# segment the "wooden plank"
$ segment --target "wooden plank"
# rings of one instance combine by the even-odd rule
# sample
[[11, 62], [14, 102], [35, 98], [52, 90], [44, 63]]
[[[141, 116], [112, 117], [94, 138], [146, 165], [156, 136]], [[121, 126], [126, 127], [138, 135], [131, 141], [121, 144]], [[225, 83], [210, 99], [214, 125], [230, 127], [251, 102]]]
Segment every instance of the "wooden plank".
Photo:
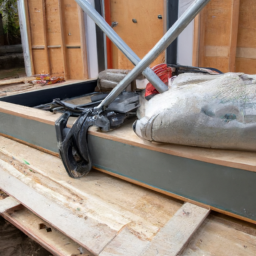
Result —
[[[65, 235], [59, 232], [59, 231], [43, 220], [35, 215], [27, 209], [23, 207], [2, 213], [2, 217], [3, 217], [19, 229], [28, 236], [54, 255], [63, 256], [79, 255], [86, 256], [92, 256], [92, 254], [75, 242]], [[20, 205], [18, 201], [11, 197], [8, 197], [16, 201]], [[2, 202], [0, 200], [0, 205]]]
[[255, 225], [240, 221], [226, 216], [222, 216], [218, 214], [213, 213], [207, 218], [192, 238], [186, 249], [183, 251], [182, 256], [196, 256], [200, 255], [211, 256], [215, 255], [228, 256], [232, 255], [249, 256], [255, 256], [256, 254], [255, 229]]
[[[157, 233], [160, 228], [164, 227], [169, 220], [182, 205], [179, 201], [131, 184], [104, 174], [94, 171], [84, 178], [79, 180], [70, 178], [66, 175], [61, 163], [60, 159], [23, 145], [10, 140], [5, 141], [0, 141], [1, 147], [12, 155], [9, 159], [5, 159], [0, 154], [0, 158], [7, 162], [12, 161], [18, 169], [19, 167], [16, 160], [12, 160], [12, 156], [16, 159], [27, 159], [30, 163], [29, 168], [34, 170], [26, 172], [27, 178], [33, 177], [33, 179], [38, 181], [42, 186], [50, 187], [50, 181], [46, 185], [39, 179], [39, 170], [49, 180], [53, 179], [63, 186], [62, 196], [73, 195], [85, 198], [90, 212], [100, 218], [113, 216], [114, 219], [120, 221], [120, 215], [128, 220], [127, 227], [130, 232], [138, 237], [144, 237], [144, 234], [150, 233], [146, 240], [151, 240]], [[226, 217], [220, 214], [211, 213], [200, 228], [193, 238], [189, 246], [182, 255], [184, 256], [199, 255], [221, 255], [225, 256], [236, 255], [245, 255], [254, 256], [256, 253], [256, 226], [252, 224]], [[152, 234], [150, 232], [149, 225], [154, 225], [158, 227]], [[74, 200], [72, 199], [81, 200], [73, 197], [67, 197], [67, 205]], [[99, 208], [105, 204], [106, 208], [98, 216]], [[27, 170], [21, 169], [21, 173]], [[92, 208], [88, 205], [93, 203]], [[109, 211], [113, 209], [112, 215]], [[116, 249], [118, 252], [118, 243]], [[83, 211], [81, 206], [81, 212]]]
[[[127, 144], [134, 146], [168, 154], [211, 163], [256, 172], [256, 161], [254, 152], [249, 152], [226, 150], [211, 149], [192, 147], [177, 145], [170, 145], [151, 143], [141, 139], [132, 131], [132, 123], [127, 123], [118, 129], [105, 133], [101, 132], [95, 127], [90, 128], [89, 134], [102, 138]], [[62, 114], [53, 114], [53, 113], [27, 107], [4, 102], [0, 102], [0, 112], [44, 123], [49, 124], [54, 126], [55, 122], [60, 116]], [[71, 122], [75, 122], [74, 118]]]
[[128, 256], [130, 255], [135, 256], [139, 256], [146, 247], [150, 242], [146, 240], [142, 240], [132, 233], [128, 228], [124, 228], [104, 249], [100, 254], [100, 256]]
[[46, 4], [46, 18], [45, 16], [47, 27], [47, 48], [49, 55], [50, 64], [51, 70], [51, 75], [56, 76], [60, 76], [64, 77], [64, 66], [62, 53], [61, 46], [62, 42], [61, 33], [61, 28], [59, 14], [59, 7], [58, 0], [45, 0]]
[[51, 74], [51, 69], [49, 57], [48, 46], [47, 48], [48, 43], [47, 28], [46, 10], [46, 3], [45, 1], [47, 0], [42, 0], [42, 5], [43, 21], [43, 27], [44, 43], [44, 50], [46, 58], [47, 67], [46, 71], [47, 69], [46, 73]]
[[58, 0], [59, 14], [60, 25], [61, 39], [61, 46], [62, 58], [64, 70], [64, 76], [65, 80], [69, 79], [68, 69], [67, 64], [67, 52], [65, 45], [66, 45], [65, 36], [64, 20], [63, 15], [63, 1], [59, 0]]
[[0, 161], [0, 173], [1, 177], [0, 184], [0, 188], [15, 198], [37, 215], [65, 234], [92, 253], [99, 254], [103, 249], [116, 235], [116, 231], [110, 228], [106, 225], [102, 225], [97, 221], [90, 217], [84, 218], [80, 218], [76, 216], [68, 209], [60, 206], [39, 193], [18, 179], [13, 176], [14, 172], [20, 175], [19, 171], [9, 164], [1, 160]]
[[[153, 48], [158, 41], [162, 38], [164, 29], [164, 19], [158, 19], [158, 15], [162, 15], [162, 18], [165, 14], [164, 5], [164, 0], [157, 1], [157, 5], [155, 0], [143, 0], [139, 1], [135, 0], [125, 1], [121, 1], [111, 0], [111, 21], [115, 21], [119, 23], [114, 29], [117, 33], [129, 46], [141, 59]], [[120, 50], [112, 43], [113, 68], [124, 69], [132, 69], [134, 66]], [[163, 51], [154, 62], [150, 65], [151, 67], [160, 63], [165, 63], [165, 51]], [[138, 23], [133, 23], [132, 19], [136, 19]]]
[[[82, 9], [78, 5], [78, 12], [79, 22], [80, 30], [81, 48], [81, 55], [82, 63], [83, 77], [84, 79], [88, 79], [89, 77], [88, 73], [87, 58], [87, 48], [86, 41], [85, 26], [84, 13]], [[72, 47], [70, 46], [65, 46], [68, 47]]]
[[35, 70], [33, 57], [32, 50], [32, 43], [31, 28], [30, 19], [30, 15], [28, 7], [28, 1], [30, 0], [24, 0], [25, 12], [26, 20], [27, 30], [28, 42], [29, 46], [28, 44], [30, 55], [31, 70], [31, 74], [34, 75], [35, 75]]
[[0, 86], [8, 85], [17, 84], [25, 83], [26, 84], [28, 82], [36, 79], [36, 77], [22, 77], [20, 78], [11, 79], [5, 80], [1, 80], [0, 82]]
[[208, 215], [210, 211], [209, 209], [202, 208], [195, 205], [189, 203], [185, 203], [177, 212], [171, 219], [158, 233], [153, 239], [149, 246], [144, 251], [140, 256], [147, 256], [164, 255], [175, 256], [181, 253], [185, 248], [188, 242], [203, 222]]
[[192, 61], [192, 65], [197, 67], [198, 65], [199, 67], [199, 56], [200, 38], [200, 14], [199, 14], [195, 17], [194, 22], [194, 30], [193, 47], [193, 52]]
[[2, 200], [0, 200], [0, 214], [2, 214], [11, 209], [20, 205], [20, 202], [15, 199], [14, 198], [9, 196], [9, 197], [6, 198]]
[[240, 0], [233, 0], [232, 2], [231, 25], [230, 41], [229, 50], [229, 71], [231, 72], [235, 72], [236, 70], [235, 63], [236, 65], [236, 56], [237, 44], [238, 30], [239, 14]]
[[[112, 49], [112, 44], [111, 40], [107, 37], [106, 38], [107, 57], [107, 67], [108, 69], [112, 69], [113, 68]], [[108, 24], [111, 25], [111, 0], [106, 0], [104, 1], [105, 7], [105, 19]]]
[[205, 51], [204, 53], [205, 47], [205, 38], [206, 20], [206, 6], [201, 12], [199, 15], [199, 30], [200, 30], [199, 34], [200, 38], [199, 43], [198, 66], [203, 67], [204, 67], [204, 61]]

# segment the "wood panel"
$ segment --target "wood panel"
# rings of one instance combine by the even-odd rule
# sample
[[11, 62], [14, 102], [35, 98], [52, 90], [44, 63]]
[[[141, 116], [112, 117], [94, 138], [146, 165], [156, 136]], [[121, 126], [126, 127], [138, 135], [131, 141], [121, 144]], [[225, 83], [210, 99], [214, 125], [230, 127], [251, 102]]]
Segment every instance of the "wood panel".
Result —
[[33, 58], [33, 74], [46, 74], [48, 73], [54, 76], [63, 76], [67, 79], [84, 79], [88, 78], [87, 69], [87, 65], [85, 37], [85, 28], [84, 24], [83, 13], [81, 9], [74, 0], [27, 0], [28, 26], [31, 36], [31, 50]]
[[[242, 72], [250, 74], [256, 74], [256, 30], [255, 32], [256, 22], [255, 16], [256, 8], [255, 0], [211, 0], [210, 2], [203, 10], [200, 14], [200, 19], [199, 26], [195, 22], [194, 37], [194, 49], [193, 53], [194, 65], [198, 62], [195, 62], [198, 58], [200, 66], [211, 67], [217, 68], [224, 72]], [[200, 31], [199, 39], [199, 43], [197, 42], [198, 30]], [[199, 49], [197, 49], [196, 44], [199, 44]]]
[[236, 59], [236, 72], [245, 72], [251, 74], [256, 74], [256, 63], [255, 59], [256, 43], [256, 29], [255, 31], [256, 23], [255, 13], [256, 11], [256, 5], [254, 0], [240, 0], [239, 24], [238, 31], [237, 50], [240, 52], [239, 48], [244, 48], [243, 52], [247, 52], [246, 56], [239, 54]]
[[[164, 33], [164, 18], [165, 14], [164, 7], [164, 1], [162, 0], [154, 1], [156, 0], [143, 0], [139, 1], [133, 0], [128, 1], [122, 0], [117, 1], [115, 0], [111, 0], [111, 22], [115, 21], [119, 23], [114, 29], [119, 35], [137, 55], [142, 59], [154, 46], [163, 35]], [[112, 44], [113, 68], [126, 69], [132, 69], [134, 66], [117, 47]], [[160, 63], [165, 62], [165, 56], [164, 52], [150, 65], [153, 66]], [[163, 19], [158, 19], [158, 15], [162, 15]], [[132, 19], [136, 19], [138, 23], [133, 23]]]

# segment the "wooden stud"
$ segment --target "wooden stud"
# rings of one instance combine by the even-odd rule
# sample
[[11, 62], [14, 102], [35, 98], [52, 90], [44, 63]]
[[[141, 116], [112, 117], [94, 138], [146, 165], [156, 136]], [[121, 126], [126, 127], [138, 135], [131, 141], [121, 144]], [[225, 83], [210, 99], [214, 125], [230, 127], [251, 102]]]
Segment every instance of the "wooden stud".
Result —
[[232, 3], [231, 22], [230, 42], [229, 49], [229, 71], [231, 72], [235, 72], [236, 70], [236, 65], [235, 67], [236, 61], [236, 56], [237, 44], [238, 30], [239, 14], [240, 0], [233, 0]]
[[140, 256], [149, 256], [162, 255], [175, 256], [181, 253], [185, 248], [185, 246], [193, 235], [203, 222], [208, 215], [210, 211], [209, 209], [202, 208], [195, 205], [189, 203], [185, 203], [175, 214], [170, 220], [158, 233], [153, 239], [148, 247]]
[[205, 50], [205, 40], [206, 18], [206, 8], [204, 8], [199, 15], [199, 34], [199, 39], [198, 56], [198, 66], [202, 67], [204, 66]]
[[[111, 40], [107, 37], [106, 36], [107, 58], [107, 67], [108, 69], [112, 69], [113, 68], [112, 49], [112, 44]], [[104, 1], [105, 7], [105, 19], [108, 24], [111, 25], [111, 5], [110, 7], [111, 3], [110, 0], [106, 0]]]
[[48, 44], [47, 31], [47, 27], [46, 10], [46, 5], [45, 0], [42, 0], [42, 5], [43, 21], [43, 27], [44, 43], [44, 47], [46, 59], [47, 67], [47, 71], [48, 69], [47, 73], [51, 74], [51, 65], [49, 55], [48, 46], [47, 48]]
[[30, 20], [29, 16], [30, 17], [28, 6], [28, 0], [24, 0], [25, 12], [26, 17], [26, 21], [28, 37], [29, 50], [30, 54], [31, 70], [32, 75], [35, 75], [35, 71], [33, 57], [32, 48], [31, 35]]
[[194, 20], [194, 30], [193, 47], [193, 52], [192, 61], [192, 65], [196, 67], [199, 66], [199, 52], [200, 36], [200, 14], [198, 14]]
[[[88, 73], [87, 58], [87, 51], [86, 38], [85, 29], [84, 14], [83, 10], [77, 4], [78, 10], [78, 15], [79, 19], [80, 31], [81, 49], [82, 67], [83, 71], [83, 75], [84, 79], [88, 79], [89, 77]], [[68, 47], [71, 48], [71, 46], [66, 46], [68, 49]]]
[[58, 0], [59, 8], [59, 18], [60, 22], [61, 36], [62, 41], [61, 43], [61, 47], [63, 60], [64, 72], [64, 76], [65, 80], [68, 80], [69, 77], [67, 63], [67, 56], [65, 38], [65, 32], [63, 16], [63, 7], [62, 9], [63, 2], [62, 0]]

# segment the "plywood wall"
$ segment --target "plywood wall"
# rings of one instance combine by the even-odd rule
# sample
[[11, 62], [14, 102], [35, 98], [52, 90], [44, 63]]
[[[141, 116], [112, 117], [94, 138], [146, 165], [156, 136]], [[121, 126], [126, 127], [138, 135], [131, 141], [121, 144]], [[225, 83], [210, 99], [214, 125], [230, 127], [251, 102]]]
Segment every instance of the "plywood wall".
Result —
[[87, 71], [85, 36], [84, 24], [82, 11], [75, 1], [76, 0], [26, 0], [26, 6], [29, 35], [30, 49], [33, 67], [32, 74], [50, 74], [56, 76], [63, 76], [67, 79], [83, 79], [88, 78]]
[[[163, 36], [164, 32], [165, 13], [164, 6], [164, 0], [125, 0], [110, 0], [111, 8], [111, 22], [118, 22], [118, 25], [114, 29], [119, 35], [140, 58], [143, 58], [155, 45], [158, 41]], [[134, 66], [118, 48], [112, 44], [112, 64], [113, 68], [128, 69], [132, 69]], [[151, 66], [164, 62], [165, 62], [165, 53], [163, 52], [152, 64]], [[158, 19], [158, 15], [162, 15], [162, 19]], [[132, 22], [134, 18], [138, 22], [136, 23]]]
[[198, 43], [196, 39], [194, 50], [198, 52], [194, 55], [194, 65], [217, 68], [224, 72], [232, 71], [239, 72], [243, 72], [252, 74], [256, 74], [256, 14], [256, 0], [211, 0], [209, 4], [203, 10], [198, 18], [199, 22], [195, 22], [195, 36], [198, 36]]

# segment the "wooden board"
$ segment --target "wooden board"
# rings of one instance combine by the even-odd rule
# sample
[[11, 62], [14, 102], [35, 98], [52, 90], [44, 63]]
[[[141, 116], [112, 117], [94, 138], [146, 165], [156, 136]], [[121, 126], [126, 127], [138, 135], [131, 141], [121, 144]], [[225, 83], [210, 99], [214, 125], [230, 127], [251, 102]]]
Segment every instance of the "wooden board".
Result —
[[[69, 238], [61, 233], [56, 229], [46, 222], [38, 217], [20, 204], [18, 201], [11, 197], [9, 197], [0, 201], [0, 209], [2, 205], [7, 205], [10, 201], [14, 202], [9, 209], [6, 209], [6, 211], [0, 213], [4, 218], [15, 226], [23, 232], [32, 239], [38, 243], [42, 246], [52, 254], [62, 256], [80, 255], [85, 256], [89, 256], [93, 255]], [[81, 250], [82, 254], [79, 254]], [[17, 206], [14, 208], [12, 207]]]
[[[216, 68], [224, 72], [242, 72], [250, 74], [256, 74], [255, 50], [256, 35], [254, 29], [256, 24], [255, 13], [255, 2], [252, 0], [211, 0], [210, 2], [203, 10], [200, 14], [200, 21], [198, 27], [196, 22], [195, 24], [193, 60], [195, 65], [198, 58], [199, 62], [199, 66], [211, 67]], [[198, 35], [197, 31], [200, 31], [199, 42], [197, 42]], [[199, 44], [199, 49], [195, 46]]]
[[[255, 178], [255, 160], [254, 153], [204, 149], [173, 145], [166, 145], [144, 142], [133, 133], [130, 122], [127, 125], [108, 133], [102, 133], [92, 129], [89, 133], [89, 144], [94, 166], [98, 169], [116, 176], [178, 198], [183, 200], [188, 201], [201, 205], [208, 205], [213, 209], [250, 221], [255, 222], [255, 205], [251, 203], [254, 187], [248, 184], [253, 183]], [[55, 129], [53, 125], [54, 115], [51, 120], [47, 118], [48, 123], [40, 123], [44, 118], [37, 116], [37, 121], [33, 120], [37, 110], [33, 109], [34, 114], [31, 112], [16, 118], [14, 115], [20, 115], [21, 112], [15, 114], [10, 117], [9, 114], [16, 113], [14, 109], [8, 111], [7, 115], [1, 110], [1, 119], [5, 121], [1, 126], [1, 131], [9, 136], [17, 138], [31, 144], [53, 151], [57, 152]], [[9, 126], [9, 122], [13, 123], [17, 122], [23, 127], [22, 131], [15, 126]], [[113, 153], [120, 156], [113, 161], [108, 161], [113, 158]], [[38, 130], [44, 131], [38, 137], [37, 134]], [[41, 112], [49, 116], [49, 113]], [[134, 159], [131, 163], [129, 159]], [[219, 184], [217, 188], [214, 184]], [[159, 172], [159, 166], [162, 166]], [[232, 175], [233, 179], [229, 179]], [[204, 194], [200, 193], [204, 190]]]
[[[108, 245], [104, 249], [100, 255], [128, 255], [140, 255], [140, 249], [145, 248], [160, 231], [172, 218], [182, 205], [182, 202], [101, 173], [96, 171], [91, 172], [88, 176], [81, 179], [72, 179], [66, 175], [65, 171], [61, 163], [60, 159], [10, 140], [6, 143], [1, 143], [1, 151], [0, 158], [15, 167], [18, 171], [16, 178], [25, 184], [29, 184], [35, 192], [39, 193], [58, 204], [62, 204], [76, 215], [92, 215], [100, 222], [105, 223], [120, 230], [119, 235]], [[256, 230], [255, 225], [224, 216], [211, 213], [195, 234], [192, 237], [190, 242], [185, 250], [181, 255], [191, 256], [206, 255], [215, 255], [230, 256], [230, 252], [234, 255], [239, 255], [244, 256], [256, 254]], [[26, 203], [34, 199], [32, 197], [26, 197]], [[28, 165], [24, 164], [23, 158], [30, 164]], [[11, 177], [15, 173], [10, 173]], [[80, 211], [76, 211], [79, 206]], [[121, 254], [121, 252], [126, 252], [126, 254]]]
[[31, 52], [33, 57], [33, 74], [50, 74], [54, 76], [62, 76], [66, 79], [74, 79], [76, 80], [88, 78], [87, 69], [85, 36], [83, 15], [80, 7], [76, 4], [75, 0], [67, 0], [63, 1], [59, 0], [27, 0], [28, 24], [30, 35]]
[[144, 251], [140, 256], [153, 256], [158, 254], [161, 255], [178, 256], [184, 250], [186, 245], [190, 239], [196, 231], [201, 225], [208, 215], [210, 211], [208, 210], [189, 203], [185, 203], [175, 214], [171, 219], [165, 226], [154, 238], [148, 247]]
[[[157, 0], [157, 4], [155, 0], [140, 0], [142, 1], [131, 0], [127, 1], [123, 0], [115, 1], [117, 0], [111, 0], [111, 22], [118, 22], [118, 25], [114, 29], [117, 33], [128, 45], [141, 59], [154, 47], [156, 43], [160, 40], [164, 33], [164, 21], [165, 17], [164, 4], [164, 0]], [[132, 69], [134, 66], [117, 47], [112, 44], [112, 54], [113, 68], [122, 69]], [[160, 63], [165, 62], [165, 54], [164, 52], [150, 65], [153, 66]], [[158, 15], [162, 15], [162, 19], [158, 19]], [[136, 19], [137, 23], [133, 23], [132, 19]]]

